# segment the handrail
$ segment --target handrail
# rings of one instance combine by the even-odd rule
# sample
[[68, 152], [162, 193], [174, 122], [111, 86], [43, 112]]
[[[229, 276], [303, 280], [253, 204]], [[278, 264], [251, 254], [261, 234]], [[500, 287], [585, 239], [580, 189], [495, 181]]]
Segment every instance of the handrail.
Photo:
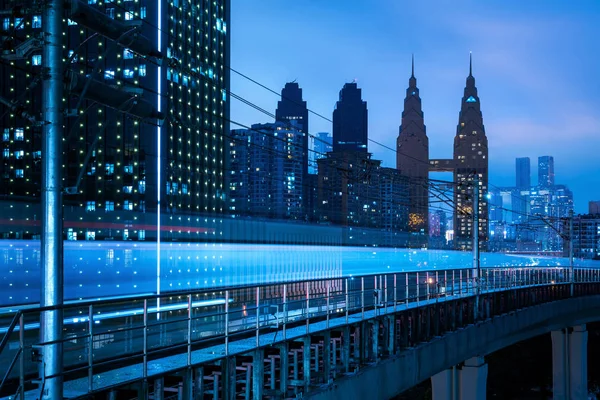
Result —
[[[297, 299], [291, 301], [284, 295], [282, 304], [279, 297], [263, 297], [262, 292], [257, 310], [261, 309], [259, 316], [255, 322], [254, 307], [248, 309], [247, 315], [243, 317], [244, 309], [225, 307], [226, 312], [210, 313], [213, 317], [236, 315], [231, 320], [233, 325], [225, 330], [225, 335], [249, 334], [255, 330], [259, 335], [274, 320], [282, 319], [283, 324], [276, 324], [286, 330], [286, 324], [299, 327], [304, 321], [329, 318], [329, 314], [342, 318], [350, 313], [358, 315], [374, 307], [385, 308], [386, 312], [396, 311], [397, 306], [412, 303], [417, 306], [422, 302], [443, 296], [452, 299], [474, 296], [471, 274], [464, 274], [471, 268], [462, 269], [395, 272], [371, 274], [365, 276], [324, 278], [316, 280], [322, 283], [339, 281], [339, 287], [333, 294], [330, 287], [320, 287], [310, 288], [307, 281], [272, 283], [267, 286], [281, 285], [285, 293], [285, 287], [300, 284], [302, 292], [310, 293], [310, 297], [302, 299], [302, 294], [296, 295]], [[147, 316], [162, 313], [157, 309], [150, 309], [145, 299], [143, 310], [144, 324], [136, 327], [124, 326], [124, 330], [144, 330], [144, 341], [143, 352], [127, 350], [109, 361], [106, 356], [110, 350], [103, 350], [105, 355], [96, 353], [81, 362], [89, 365], [74, 369], [79, 364], [72, 361], [62, 374], [94, 369], [116, 362], [144, 357], [144, 376], [147, 375], [148, 356], [172, 349], [193, 351], [194, 345], [203, 342], [214, 343], [225, 338], [220, 325], [223, 321], [214, 321], [214, 328], [197, 327], [211, 332], [208, 337], [190, 335], [192, 322], [206, 316], [188, 316], [149, 322]], [[549, 286], [570, 284], [566, 273], [567, 267], [539, 267], [517, 268], [492, 268], [483, 275], [481, 281], [484, 286], [484, 294], [502, 290], [513, 290], [544, 285]], [[188, 322], [188, 337], [184, 339], [185, 333], [181, 331], [172, 337], [173, 342], [166, 345], [161, 341], [158, 348], [154, 341], [161, 334], [148, 332], [148, 327], [166, 324], [182, 324]], [[23, 332], [23, 317], [28, 313], [36, 314], [51, 307], [41, 307], [17, 312], [3, 340], [0, 350], [4, 349], [19, 320]], [[575, 272], [575, 283], [600, 282], [600, 270], [577, 268]], [[261, 307], [277, 303], [283, 305], [284, 315], [263, 314]], [[188, 306], [195, 291], [189, 291], [186, 297], [181, 293], [156, 296], [151, 299], [181, 296]], [[21, 344], [18, 352], [0, 386], [0, 391], [11, 372], [18, 357], [23, 355], [25, 347]], [[385, 301], [378, 297], [379, 303], [375, 304], [370, 292], [374, 285], [375, 290], [382, 290]], [[72, 304], [52, 307], [50, 309], [82, 309], [82, 304]], [[87, 335], [91, 338], [86, 346], [94, 346], [94, 337], [111, 332], [103, 331], [94, 335], [91, 329]], [[231, 293], [245, 288], [222, 289], [229, 301], [233, 301]], [[308, 303], [308, 310], [304, 307], [288, 310], [287, 305]], [[335, 307], [338, 300], [344, 303], [343, 311], [336, 313]], [[122, 306], [127, 299], [112, 299], [112, 304]], [[74, 337], [64, 337], [58, 341], [66, 343]], [[347, 283], [355, 280], [353, 287], [349, 288]], [[393, 289], [393, 307], [390, 299]], [[244, 300], [237, 300], [238, 307]], [[42, 346], [51, 343], [35, 343]], [[94, 316], [87, 323], [93, 323]], [[213, 290], [207, 290], [212, 293], [220, 290]], [[88, 315], [94, 315], [91, 309]], [[103, 310], [110, 314], [112, 310]], [[94, 391], [100, 388], [89, 389]]]
[[13, 332], [21, 316], [22, 312], [21, 310], [18, 310], [15, 314], [10, 324], [8, 329], [1, 342], [0, 343], [0, 354], [3, 352], [5, 347], [8, 342], [10, 336]]

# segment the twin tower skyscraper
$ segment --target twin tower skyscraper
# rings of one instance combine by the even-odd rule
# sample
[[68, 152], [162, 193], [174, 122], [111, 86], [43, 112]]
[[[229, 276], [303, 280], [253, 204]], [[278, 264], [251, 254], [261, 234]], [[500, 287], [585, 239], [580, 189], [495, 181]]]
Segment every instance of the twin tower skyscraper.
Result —
[[[481, 243], [487, 241], [488, 225], [488, 208], [485, 194], [488, 190], [488, 143], [485, 131], [475, 79], [472, 74], [472, 58], [470, 58], [469, 73], [464, 91], [454, 144], [453, 159], [429, 159], [429, 146], [421, 100], [414, 71], [414, 56], [412, 63], [412, 72], [406, 94], [397, 144], [397, 169], [408, 178], [410, 203], [409, 210], [409, 229], [414, 234], [428, 236], [428, 223], [430, 188], [429, 172], [453, 172], [453, 178], [453, 205], [454, 247], [458, 249], [471, 249], [473, 234], [473, 212], [478, 212], [479, 220], [478, 228]], [[474, 184], [479, 186], [479, 199], [478, 210], [473, 210], [474, 202]], [[432, 195], [444, 201], [445, 194], [431, 191]]]

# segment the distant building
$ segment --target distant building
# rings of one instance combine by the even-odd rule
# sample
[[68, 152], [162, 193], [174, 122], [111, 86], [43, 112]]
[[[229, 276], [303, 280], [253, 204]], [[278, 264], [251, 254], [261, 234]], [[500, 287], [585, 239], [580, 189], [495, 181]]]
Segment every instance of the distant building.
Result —
[[[573, 246], [573, 253], [575, 258], [594, 259], [600, 259], [600, 215], [594, 214], [575, 216], [573, 223], [573, 233], [574, 237]], [[568, 257], [569, 251], [568, 242], [565, 241], [564, 246], [563, 254]], [[568, 231], [568, 221], [564, 221], [565, 226], [564, 229]]]
[[411, 75], [405, 97], [401, 123], [397, 140], [396, 167], [401, 174], [406, 177], [409, 184], [409, 195], [410, 201], [409, 214], [411, 219], [410, 232], [420, 237], [421, 244], [427, 243], [428, 230], [428, 208], [429, 194], [428, 190], [429, 156], [428, 139], [424, 122], [424, 115], [422, 109], [422, 104], [414, 72], [414, 58], [413, 58]]
[[351, 83], [346, 83], [339, 94], [339, 100], [333, 113], [333, 152], [361, 152], [366, 153], [368, 146], [368, 113], [366, 101], [362, 101], [361, 91], [355, 82]]
[[328, 153], [328, 157], [318, 160], [318, 214], [322, 223], [331, 223], [346, 227], [347, 236], [345, 243], [359, 245], [370, 245], [405, 246], [407, 237], [408, 209], [408, 188], [402, 176], [394, 169], [381, 167], [381, 160], [372, 160], [369, 153], [361, 152], [339, 152]]
[[525, 189], [529, 189], [531, 186], [530, 157], [525, 157], [523, 158], [516, 158], [516, 187], [520, 189], [524, 188]]
[[310, 138], [312, 142], [312, 149], [314, 150], [309, 153], [309, 173], [313, 174], [317, 174], [317, 160], [326, 156], [329, 151], [330, 153], [333, 149], [333, 139], [331, 135], [327, 132], [318, 132], [315, 136]]
[[590, 201], [589, 204], [589, 214], [600, 214], [600, 201]]
[[[233, 143], [230, 149], [230, 209], [232, 214], [243, 216], [259, 216], [271, 218], [305, 220], [303, 201], [305, 177], [301, 160], [303, 156], [303, 145], [305, 134], [298, 129], [289, 129], [289, 125], [278, 121], [277, 123], [255, 124], [249, 129], [234, 129], [231, 133]], [[298, 127], [294, 121], [291, 128]]]
[[551, 156], [542, 156], [538, 158], [538, 186], [542, 187], [546, 187], [553, 186], [555, 183], [554, 162], [554, 158]]

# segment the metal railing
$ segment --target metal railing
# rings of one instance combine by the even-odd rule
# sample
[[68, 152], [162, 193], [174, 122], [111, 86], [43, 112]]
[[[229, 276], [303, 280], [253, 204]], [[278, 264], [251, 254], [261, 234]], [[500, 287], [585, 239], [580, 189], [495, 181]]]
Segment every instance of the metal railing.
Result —
[[[39, 339], [39, 317], [43, 311], [60, 308], [64, 314], [63, 346], [64, 380], [82, 383], [78, 389], [88, 393], [113, 387], [159, 374], [158, 361], [173, 358], [172, 371], [246, 351], [233, 348], [232, 343], [261, 347], [266, 333], [276, 332], [273, 342], [285, 341], [305, 328], [305, 334], [314, 332], [311, 326], [318, 322], [325, 329], [372, 317], [373, 313], [390, 313], [430, 303], [474, 295], [476, 284], [485, 293], [546, 285], [563, 285], [571, 282], [568, 268], [499, 268], [484, 269], [477, 280], [470, 269], [434, 270], [370, 275], [366, 276], [337, 278], [206, 291], [197, 291], [149, 297], [76, 303], [54, 307], [27, 309], [0, 320], [0, 326], [5, 332], [0, 345], [0, 396], [15, 393], [23, 400], [25, 391], [38, 388], [38, 364], [45, 347], [56, 342], [41, 343]], [[600, 282], [600, 269], [574, 269], [574, 283]], [[128, 368], [128, 375], [122, 382], [106, 382], [109, 372], [122, 367]]]

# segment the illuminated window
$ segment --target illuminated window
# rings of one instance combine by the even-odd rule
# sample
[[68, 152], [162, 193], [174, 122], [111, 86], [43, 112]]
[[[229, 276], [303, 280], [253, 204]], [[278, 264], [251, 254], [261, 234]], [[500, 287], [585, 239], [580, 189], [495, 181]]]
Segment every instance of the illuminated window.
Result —
[[123, 58], [126, 59], [133, 59], [134, 53], [129, 49], [124, 49], [123, 52]]
[[104, 74], [104, 78], [107, 79], [114, 79], [115, 75], [115, 74], [114, 70], [106, 70]]
[[125, 200], [123, 205], [123, 209], [125, 210], [132, 211], [133, 209], [133, 202], [129, 201], [130, 200]]
[[476, 99], [472, 96], [471, 96], [465, 101], [468, 103], [475, 103], [476, 101]]
[[3, 149], [3, 158], [9, 158], [10, 156], [10, 150], [8, 148], [4, 148], [6, 149]]
[[114, 201], [107, 201], [105, 205], [105, 211], [107, 212], [114, 211]]
[[132, 20], [133, 18], [133, 13], [129, 11], [128, 11], [126, 12], [125, 13], [125, 20]]
[[67, 236], [67, 240], [72, 241], [76, 241], [77, 239], [77, 232], [75, 231], [71, 228], [69, 228], [68, 231]]
[[139, 64], [138, 72], [139, 76], [144, 77], [142, 76], [146, 76], [146, 66], [145, 64], [141, 64], [140, 66]]
[[15, 153], [14, 154], [16, 159], [22, 159], [24, 156], [24, 150], [18, 150], [20, 151], [15, 151]]
[[40, 55], [33, 55], [32, 58], [32, 65], [37, 66], [41, 65], [42, 61], [42, 56]]
[[43, 27], [42, 26], [42, 20], [41, 16], [37, 15], [34, 15], [32, 19], [32, 22], [31, 27], [35, 29]]
[[130, 69], [125, 69], [123, 72], [124, 78], [133, 78], [134, 74], [134, 71]]
[[23, 18], [16, 18], [15, 21], [15, 29], [23, 29], [25, 24], [23, 22]]
[[24, 139], [24, 129], [22, 128], [16, 128], [15, 131], [14, 135], [15, 141], [23, 141]]
[[10, 30], [10, 18], [4, 18], [3, 21], [3, 30], [7, 31]]
[[146, 18], [146, 8], [145, 6], [140, 8], [140, 18], [142, 19]]
[[86, 206], [86, 210], [87, 212], [91, 212], [95, 211], [95, 201], [87, 201]]

